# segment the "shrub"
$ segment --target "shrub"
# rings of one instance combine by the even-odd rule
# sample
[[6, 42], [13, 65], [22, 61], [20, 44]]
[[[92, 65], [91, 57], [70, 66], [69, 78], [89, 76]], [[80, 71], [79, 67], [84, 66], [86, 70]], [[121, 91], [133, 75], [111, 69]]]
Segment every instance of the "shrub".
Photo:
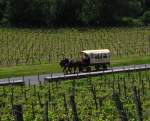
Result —
[[150, 11], [145, 11], [147, 12], [144, 12], [142, 19], [144, 24], [147, 25], [149, 25], [150, 23]]

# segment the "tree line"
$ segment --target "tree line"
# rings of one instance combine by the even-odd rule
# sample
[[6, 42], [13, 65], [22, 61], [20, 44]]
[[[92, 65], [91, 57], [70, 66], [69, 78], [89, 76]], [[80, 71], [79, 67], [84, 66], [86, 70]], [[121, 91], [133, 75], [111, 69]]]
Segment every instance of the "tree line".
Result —
[[44, 26], [48, 27], [55, 26], [89, 26], [98, 26], [96, 25], [103, 26], [112, 26], [121, 25], [125, 26], [130, 25], [148, 25], [150, 22], [150, 0], [0, 0], [0, 25], [3, 26]]

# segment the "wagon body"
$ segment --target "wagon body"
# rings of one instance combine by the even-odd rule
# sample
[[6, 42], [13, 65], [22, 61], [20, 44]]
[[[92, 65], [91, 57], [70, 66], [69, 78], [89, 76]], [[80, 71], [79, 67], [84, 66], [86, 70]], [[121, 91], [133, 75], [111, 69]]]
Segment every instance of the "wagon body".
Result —
[[106, 69], [110, 64], [110, 60], [111, 54], [109, 49], [100, 49], [98, 50], [87, 50], [81, 51], [81, 59], [82, 63], [83, 63], [89, 66], [93, 66], [94, 65], [97, 71], [100, 67], [101, 67]]

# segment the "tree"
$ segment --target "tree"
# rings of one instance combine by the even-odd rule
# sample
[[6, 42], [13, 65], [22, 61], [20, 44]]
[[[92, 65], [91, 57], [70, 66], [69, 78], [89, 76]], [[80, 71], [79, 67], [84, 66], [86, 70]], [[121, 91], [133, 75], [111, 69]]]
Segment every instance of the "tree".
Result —
[[7, 0], [0, 0], [0, 21], [2, 21], [4, 17], [5, 9], [7, 4]]
[[57, 24], [70, 25], [74, 25], [79, 24], [80, 20], [79, 19], [79, 15], [81, 10], [82, 0], [56, 0], [57, 2], [56, 7], [57, 5], [56, 18], [56, 22]]
[[7, 11], [6, 15], [7, 13], [7, 18], [11, 24], [16, 25], [16, 26], [19, 25], [23, 25], [27, 22], [27, 18], [29, 14], [28, 8], [29, 10], [30, 6], [29, 8], [30, 4], [30, 0], [20, 0], [22, 1], [18, 0], [8, 0], [6, 11]]
[[138, 0], [122, 0], [124, 1], [118, 0], [102, 0], [102, 5], [101, 16], [100, 18], [102, 22], [102, 24], [107, 25], [113, 25], [118, 23], [118, 21], [119, 21], [124, 17], [138, 17], [142, 12], [142, 5], [140, 1]]
[[139, 19], [141, 15], [142, 16], [144, 12], [148, 10], [150, 6], [149, 7], [150, 0], [0, 0], [0, 21], [7, 20], [5, 21], [11, 24], [11, 25], [18, 26], [44, 26], [48, 27], [54, 25], [68, 26], [82, 25], [80, 24], [87, 25], [98, 25], [102, 26], [119, 25], [125, 20], [127, 24], [134, 21], [131, 20], [134, 19]]
[[20, 26], [48, 26], [53, 23], [52, 22], [54, 18], [54, 12], [55, 12], [53, 8], [55, 6], [53, 1], [51, 0], [8, 0], [7, 11], [7, 18], [11, 24], [11, 25]]
[[82, 8], [80, 14], [80, 18], [83, 24], [84, 23], [86, 25], [95, 25], [100, 24], [99, 18], [100, 18], [102, 6], [102, 1], [100, 0], [83, 0], [83, 1], [84, 4], [82, 4]]

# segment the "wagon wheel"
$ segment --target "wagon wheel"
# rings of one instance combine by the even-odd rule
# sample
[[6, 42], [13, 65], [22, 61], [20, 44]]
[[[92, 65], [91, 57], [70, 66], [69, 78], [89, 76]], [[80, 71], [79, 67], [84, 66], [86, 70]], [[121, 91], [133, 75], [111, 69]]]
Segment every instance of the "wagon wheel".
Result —
[[107, 65], [105, 63], [103, 66], [103, 70], [107, 70]]
[[91, 67], [87, 66], [89, 67], [86, 67], [86, 71], [89, 72], [91, 71]]
[[83, 67], [79, 67], [79, 72], [82, 72], [83, 71]]
[[95, 67], [96, 71], [100, 70], [100, 66], [99, 65], [95, 65]]

